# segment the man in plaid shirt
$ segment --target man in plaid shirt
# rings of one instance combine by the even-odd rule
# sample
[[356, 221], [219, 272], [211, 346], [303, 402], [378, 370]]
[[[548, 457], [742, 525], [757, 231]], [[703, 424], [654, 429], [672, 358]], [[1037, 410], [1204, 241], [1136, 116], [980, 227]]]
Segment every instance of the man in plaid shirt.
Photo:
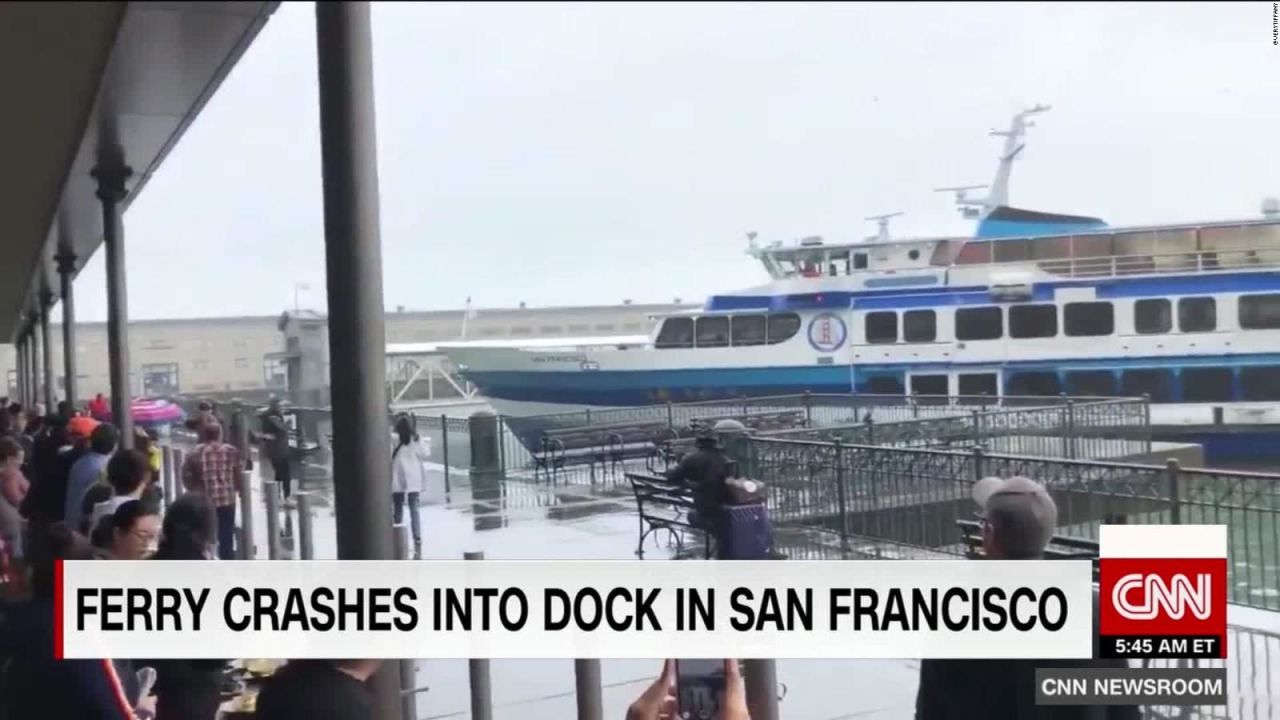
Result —
[[237, 494], [237, 483], [239, 474], [245, 467], [238, 449], [222, 441], [222, 429], [220, 424], [209, 423], [200, 426], [200, 442], [185, 459], [183, 470], [183, 485], [186, 490], [204, 493], [215, 508], [218, 528], [218, 554], [221, 559], [234, 559], [234, 529]]

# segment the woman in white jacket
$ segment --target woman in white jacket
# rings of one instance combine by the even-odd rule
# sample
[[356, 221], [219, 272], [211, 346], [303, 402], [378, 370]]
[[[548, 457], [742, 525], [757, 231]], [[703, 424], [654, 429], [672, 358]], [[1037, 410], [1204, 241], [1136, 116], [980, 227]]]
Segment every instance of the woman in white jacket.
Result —
[[429, 446], [415, 432], [409, 417], [401, 416], [395, 423], [397, 443], [392, 453], [392, 479], [394, 524], [400, 524], [403, 520], [403, 512], [407, 501], [414, 545], [414, 557], [421, 557], [421, 531], [419, 513], [419, 494], [425, 491], [427, 470], [425, 464], [429, 458]]

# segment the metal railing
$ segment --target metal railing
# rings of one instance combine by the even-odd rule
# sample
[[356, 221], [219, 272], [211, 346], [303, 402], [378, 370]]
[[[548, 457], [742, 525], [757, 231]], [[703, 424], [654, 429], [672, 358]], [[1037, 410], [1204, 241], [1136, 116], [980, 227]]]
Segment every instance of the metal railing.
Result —
[[1228, 659], [1156, 659], [1145, 661], [1144, 667], [1192, 668], [1197, 667], [1225, 667], [1227, 672], [1227, 706], [1144, 706], [1144, 716], [1153, 720], [1192, 719], [1253, 720], [1274, 720], [1280, 710], [1280, 633], [1262, 628], [1231, 624], [1227, 630]]
[[945, 416], [876, 423], [869, 414], [861, 423], [840, 426], [796, 428], [759, 433], [767, 437], [831, 442], [838, 439], [847, 444], [883, 445], [910, 447], [979, 446], [992, 451], [1051, 457], [1078, 458], [1114, 458], [1150, 452], [1151, 438], [1147, 400], [1066, 400], [1062, 404], [1048, 407], [1011, 408], [975, 408]]
[[867, 538], [961, 555], [964, 550], [955, 521], [973, 517], [977, 509], [969, 495], [972, 482], [987, 476], [1027, 476], [1044, 484], [1055, 497], [1063, 534], [1096, 539], [1102, 523], [1169, 524], [1222, 524], [1230, 527], [1231, 602], [1280, 611], [1280, 489], [1280, 475], [1180, 467], [1175, 460], [1161, 466], [990, 453], [978, 448], [963, 450], [879, 446], [755, 437], [746, 438], [729, 448], [748, 476], [763, 481], [768, 488], [771, 520], [837, 534], [842, 542]]

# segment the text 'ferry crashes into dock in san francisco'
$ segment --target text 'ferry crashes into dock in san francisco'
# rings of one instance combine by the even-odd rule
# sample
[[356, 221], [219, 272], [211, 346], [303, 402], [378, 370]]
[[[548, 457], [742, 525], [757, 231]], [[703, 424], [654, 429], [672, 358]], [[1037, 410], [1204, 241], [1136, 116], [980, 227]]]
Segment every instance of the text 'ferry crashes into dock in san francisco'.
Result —
[[1265, 201], [1262, 219], [1113, 229], [1098, 218], [1022, 210], [1008, 205], [1009, 176], [1032, 116], [1048, 109], [1039, 106], [1015, 115], [1007, 131], [995, 179], [983, 199], [965, 194], [980, 187], [952, 188], [965, 217], [979, 221], [973, 238], [891, 239], [882, 215], [879, 236], [848, 244], [827, 244], [820, 237], [760, 248], [750, 234], [750, 253], [761, 261], [772, 280], [765, 285], [709, 298], [703, 309], [662, 317], [648, 343], [625, 338], [559, 347], [441, 347], [500, 414], [528, 415], [581, 409], [811, 392], [937, 395], [1150, 396], [1152, 427], [1206, 443], [1212, 455], [1259, 447], [1259, 432], [1280, 436], [1280, 201]]

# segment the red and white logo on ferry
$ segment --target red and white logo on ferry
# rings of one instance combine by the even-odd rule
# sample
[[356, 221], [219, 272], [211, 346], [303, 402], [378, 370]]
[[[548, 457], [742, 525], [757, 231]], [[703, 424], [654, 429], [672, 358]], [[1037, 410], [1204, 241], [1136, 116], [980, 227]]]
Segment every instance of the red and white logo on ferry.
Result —
[[820, 352], [833, 352], [842, 347], [846, 339], [847, 329], [843, 319], [832, 313], [822, 313], [815, 316], [810, 322], [808, 336], [811, 345]]

